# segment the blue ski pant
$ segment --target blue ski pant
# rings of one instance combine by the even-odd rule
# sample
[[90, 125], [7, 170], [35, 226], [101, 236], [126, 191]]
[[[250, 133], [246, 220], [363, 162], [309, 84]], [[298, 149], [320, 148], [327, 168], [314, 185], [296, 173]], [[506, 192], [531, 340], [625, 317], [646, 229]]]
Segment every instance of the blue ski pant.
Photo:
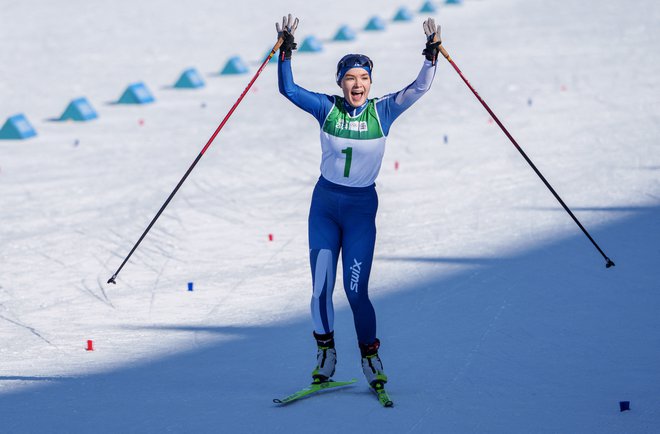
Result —
[[378, 201], [375, 185], [367, 187], [346, 187], [331, 182], [321, 177], [317, 183], [313, 192], [308, 225], [309, 244], [313, 289], [311, 309], [315, 333], [322, 334], [334, 331], [334, 311], [332, 297], [335, 284], [337, 264], [340, 252], [342, 256], [343, 279], [344, 289], [352, 310], [358, 342], [367, 346], [376, 340], [376, 321], [375, 312], [368, 295], [368, 284], [373, 258], [376, 235], [375, 219], [378, 206]]

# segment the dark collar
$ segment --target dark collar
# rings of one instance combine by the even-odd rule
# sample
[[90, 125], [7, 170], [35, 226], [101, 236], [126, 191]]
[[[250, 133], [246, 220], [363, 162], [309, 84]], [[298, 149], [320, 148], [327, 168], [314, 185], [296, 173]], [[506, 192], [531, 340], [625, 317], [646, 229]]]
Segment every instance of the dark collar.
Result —
[[369, 99], [366, 100], [364, 104], [358, 107], [353, 107], [345, 98], [341, 98], [343, 99], [344, 109], [352, 116], [356, 116], [362, 113], [363, 110], [365, 109], [369, 102]]

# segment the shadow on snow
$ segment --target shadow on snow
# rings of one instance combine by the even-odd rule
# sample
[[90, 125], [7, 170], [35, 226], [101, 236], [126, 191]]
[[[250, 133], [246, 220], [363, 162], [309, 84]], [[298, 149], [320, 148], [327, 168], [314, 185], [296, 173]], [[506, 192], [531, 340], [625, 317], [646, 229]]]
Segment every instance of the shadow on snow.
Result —
[[[170, 331], [211, 333], [219, 338], [217, 343], [100, 373], [81, 377], [0, 377], [0, 381], [24, 380], [40, 382], [33, 387], [0, 395], [0, 413], [4, 432], [336, 432], [360, 429], [366, 432], [615, 432], [643, 430], [660, 425], [660, 373], [660, 314], [660, 207], [635, 207], [623, 218], [595, 230], [591, 233], [617, 265], [607, 271], [601, 258], [577, 228], [572, 236], [505, 258], [410, 257], [392, 256], [376, 257], [375, 268], [402, 261], [423, 275], [392, 294], [374, 299], [383, 343], [381, 351], [396, 408], [383, 410], [367, 389], [361, 373], [350, 313], [344, 309], [337, 311], [338, 379], [359, 378], [358, 385], [280, 408], [270, 402], [305, 385], [313, 366], [315, 349], [311, 336], [309, 319], [260, 327], [159, 327]], [[619, 413], [618, 400], [631, 400], [631, 412]], [[464, 270], [450, 275], [445, 272], [448, 265], [464, 264]]]

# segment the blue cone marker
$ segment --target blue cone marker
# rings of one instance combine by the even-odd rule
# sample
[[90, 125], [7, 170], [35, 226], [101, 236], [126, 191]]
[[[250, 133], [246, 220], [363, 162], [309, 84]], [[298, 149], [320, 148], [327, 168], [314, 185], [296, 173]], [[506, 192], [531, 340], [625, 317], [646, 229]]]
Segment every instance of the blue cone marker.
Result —
[[188, 282], [188, 291], [193, 291], [193, 282]]

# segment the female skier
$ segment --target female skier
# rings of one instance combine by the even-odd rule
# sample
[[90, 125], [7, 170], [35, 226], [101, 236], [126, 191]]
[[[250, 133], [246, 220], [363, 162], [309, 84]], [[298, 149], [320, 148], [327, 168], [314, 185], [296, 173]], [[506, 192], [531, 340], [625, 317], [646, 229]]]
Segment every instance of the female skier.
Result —
[[352, 310], [362, 361], [363, 371], [370, 386], [376, 390], [382, 389], [387, 380], [378, 351], [380, 342], [376, 335], [376, 313], [368, 297], [368, 283], [373, 257], [376, 234], [375, 220], [378, 203], [374, 182], [381, 166], [387, 136], [393, 122], [429, 89], [433, 80], [438, 52], [440, 28], [431, 17], [422, 23], [428, 41], [423, 52], [426, 59], [415, 81], [400, 91], [380, 98], [368, 99], [372, 80], [373, 63], [366, 55], [348, 54], [338, 62], [335, 80], [344, 96], [332, 96], [308, 91], [294, 83], [291, 66], [292, 51], [297, 48], [293, 36], [299, 22], [289, 14], [276, 28], [283, 41], [280, 50], [278, 65], [279, 91], [298, 107], [314, 116], [319, 123], [322, 154], [319, 180], [314, 188], [309, 215], [308, 230], [313, 292], [311, 310], [314, 328], [313, 334], [317, 342], [317, 364], [312, 374], [315, 383], [327, 382], [335, 372], [336, 358], [333, 321], [334, 317], [332, 298], [339, 255], [341, 250], [344, 288]]

